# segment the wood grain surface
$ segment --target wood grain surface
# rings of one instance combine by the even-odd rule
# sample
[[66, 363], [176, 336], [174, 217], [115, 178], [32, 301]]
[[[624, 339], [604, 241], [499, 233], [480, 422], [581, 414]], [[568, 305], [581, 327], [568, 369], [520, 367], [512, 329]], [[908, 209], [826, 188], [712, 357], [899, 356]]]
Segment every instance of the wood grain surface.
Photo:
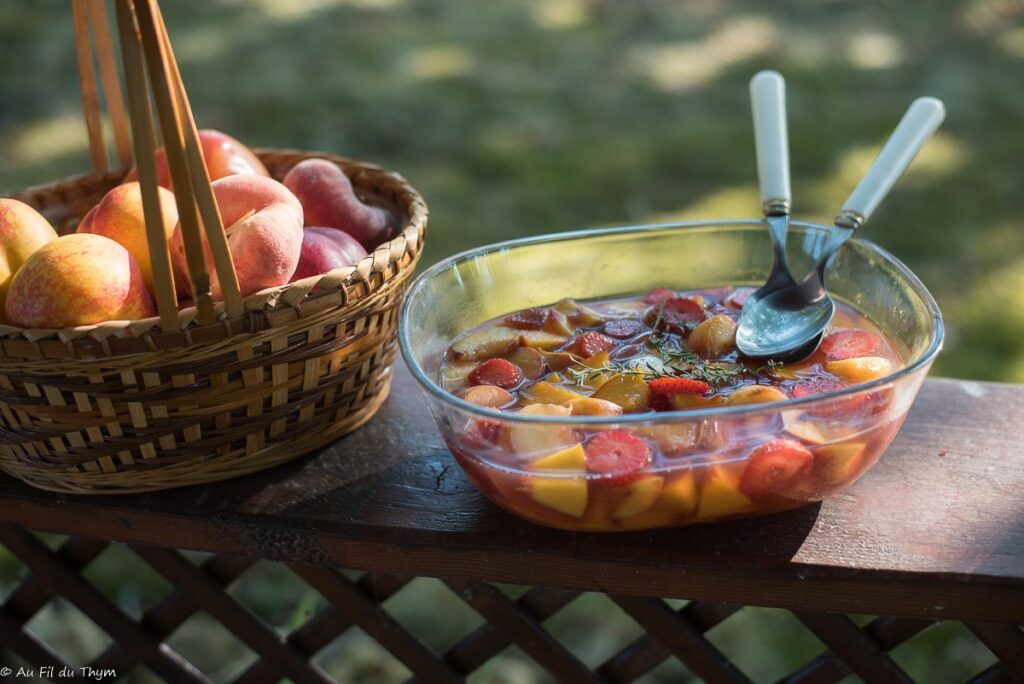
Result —
[[46, 531], [140, 544], [242, 554], [298, 563], [368, 569], [389, 573], [537, 585], [629, 595], [674, 597], [790, 608], [998, 622], [1024, 623], [1024, 386], [928, 379], [898, 437], [878, 464], [847, 491], [821, 504], [763, 518], [667, 530], [610, 534], [562, 532], [522, 521], [498, 509], [474, 489], [449, 454], [407, 369], [397, 364], [391, 397], [374, 421], [320, 453], [268, 471], [227, 482], [151, 494], [115, 497], [70, 496], [39, 491], [0, 475], [0, 521]]

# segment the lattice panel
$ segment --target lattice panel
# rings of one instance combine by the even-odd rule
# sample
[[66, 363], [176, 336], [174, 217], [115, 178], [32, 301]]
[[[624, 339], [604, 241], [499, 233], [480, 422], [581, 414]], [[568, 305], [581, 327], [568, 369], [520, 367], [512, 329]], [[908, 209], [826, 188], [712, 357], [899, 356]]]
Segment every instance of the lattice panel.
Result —
[[[325, 599], [325, 605], [284, 636], [227, 591], [256, 561], [240, 557], [212, 556], [197, 564], [178, 551], [136, 546], [131, 550], [174, 588], [135, 619], [86, 579], [82, 571], [109, 547], [107, 543], [71, 537], [55, 552], [29, 531], [0, 527], [0, 542], [32, 572], [7, 598], [0, 609], [0, 661], [16, 654], [32, 667], [54, 666], [56, 672], [71, 665], [25, 625], [57, 596], [68, 600], [114, 641], [89, 663], [96, 672], [112, 670], [122, 676], [141, 666], [168, 682], [209, 682], [211, 673], [201, 672], [166, 643], [181, 625], [200, 612], [212, 617], [258, 657], [231, 681], [247, 684], [269, 683], [287, 679], [297, 683], [335, 681], [313, 662], [315, 656], [354, 626], [361, 629], [409, 669], [417, 682], [459, 682], [513, 644], [559, 682], [631, 682], [646, 675], [668, 658], [674, 658], [700, 679], [709, 682], [748, 682], [752, 680], [704, 635], [743, 608], [706, 602], [691, 602], [676, 611], [663, 599], [613, 595], [610, 599], [646, 632], [595, 667], [589, 667], [546, 628], [544, 623], [581, 596], [575, 592], [535, 586], [514, 600], [493, 584], [455, 579], [443, 582], [485, 621], [441, 654], [430, 649], [381, 606], [405, 588], [411, 579], [369, 572], [353, 579], [331, 568], [291, 565], [291, 570]], [[787, 682], [837, 682], [853, 674], [868, 682], [908, 682], [912, 680], [888, 653], [932, 624], [928, 621], [880, 617], [861, 628], [846, 615], [794, 611], [794, 615], [826, 647], [823, 652], [781, 680]], [[970, 622], [967, 627], [1000, 661], [969, 680], [976, 683], [1024, 682], [1024, 630], [1017, 626]]]

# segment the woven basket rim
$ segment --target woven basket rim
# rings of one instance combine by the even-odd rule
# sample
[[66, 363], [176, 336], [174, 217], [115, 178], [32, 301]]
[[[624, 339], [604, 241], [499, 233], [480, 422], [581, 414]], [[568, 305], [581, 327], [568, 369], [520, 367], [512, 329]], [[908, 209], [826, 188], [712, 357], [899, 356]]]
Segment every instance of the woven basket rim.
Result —
[[[325, 152], [286, 148], [251, 148], [264, 161], [282, 157], [297, 157], [296, 163], [306, 159], [324, 159], [338, 165], [349, 177], [357, 191], [384, 182], [397, 186], [390, 192], [395, 196], [395, 208], [402, 210], [400, 218], [406, 225], [394, 238], [380, 245], [356, 264], [253, 293], [243, 299], [246, 311], [233, 319], [227, 317], [223, 302], [215, 302], [216, 324], [228, 330], [247, 329], [252, 326], [237, 323], [283, 309], [299, 309], [306, 302], [340, 292], [344, 302], [348, 301], [348, 289], [362, 282], [372, 292], [371, 276], [398, 265], [407, 253], [417, 254], [421, 250], [429, 212], [423, 197], [403, 176], [373, 163]], [[0, 340], [22, 340], [31, 344], [53, 339], [68, 344], [84, 338], [103, 341], [113, 337], [131, 337], [139, 339], [162, 334], [159, 315], [145, 319], [114, 321], [58, 329], [38, 328], [24, 328], [0, 323]], [[80, 186], [99, 181], [121, 179], [128, 172], [127, 167], [110, 171], [84, 173], [33, 186], [11, 193], [7, 197], [22, 200], [58, 187], [71, 185]], [[180, 332], [198, 327], [198, 314], [195, 307], [188, 307], [178, 311]]]

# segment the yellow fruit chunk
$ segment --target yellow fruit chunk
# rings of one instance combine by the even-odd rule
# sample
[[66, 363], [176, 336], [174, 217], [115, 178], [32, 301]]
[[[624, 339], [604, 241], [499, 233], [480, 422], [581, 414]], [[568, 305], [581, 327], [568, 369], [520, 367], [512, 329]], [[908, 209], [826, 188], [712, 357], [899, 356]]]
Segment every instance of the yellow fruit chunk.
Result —
[[657, 508], [675, 514], [689, 514], [697, 507], [698, 497], [696, 479], [692, 472], [686, 471], [681, 474], [663, 487], [657, 502]]
[[783, 401], [788, 400], [788, 395], [780, 389], [776, 387], [768, 385], [758, 385], [747, 385], [739, 388], [729, 395], [726, 401], [726, 405], [742, 405]]
[[603, 351], [588, 358], [581, 362], [586, 367], [597, 369], [607, 366], [610, 362], [610, 355], [608, 351]]
[[509, 352], [516, 346], [520, 336], [520, 331], [502, 327], [496, 327], [472, 333], [454, 343], [450, 349], [458, 360], [477, 360], [491, 357]]
[[653, 509], [634, 516], [622, 519], [620, 522], [623, 529], [630, 530], [637, 530], [667, 527], [673, 524], [675, 517], [670, 513], [659, 510]]
[[585, 453], [581, 442], [533, 461], [527, 466], [530, 470], [570, 470], [582, 473], [586, 468]]
[[799, 411], [782, 411], [783, 422], [786, 432], [806, 443], [814, 445], [826, 444], [843, 438], [856, 432], [855, 428], [831, 421], [817, 419]]
[[466, 384], [469, 375], [479, 364], [474, 361], [461, 362], [457, 361], [452, 361], [444, 364], [441, 373], [442, 386], [446, 389], [450, 391], [454, 390]]
[[553, 334], [542, 330], [528, 330], [524, 331], [517, 331], [519, 345], [548, 350], [560, 346], [566, 342], [568, 338], [565, 336]]
[[826, 371], [850, 383], [862, 383], [889, 375], [893, 369], [890, 361], [881, 357], [859, 357], [843, 360], [831, 361], [826, 364]]
[[553, 352], [540, 350], [549, 369], [553, 371], [560, 371], [572, 365], [575, 361], [575, 357], [569, 352]]
[[736, 512], [749, 504], [750, 500], [739, 489], [739, 475], [729, 468], [722, 466], [711, 466], [701, 489], [701, 494], [698, 512], [698, 517], [702, 519], [716, 518]]
[[577, 325], [588, 326], [592, 326], [603, 321], [603, 317], [591, 308], [572, 299], [567, 298], [559, 301], [552, 307], [556, 310], [564, 313], [571, 322]]
[[822, 482], [832, 485], [843, 483], [853, 477], [861, 465], [866, 446], [864, 443], [855, 442], [823, 446], [813, 450], [814, 456], [814, 474]]
[[662, 488], [663, 478], [659, 476], [646, 476], [632, 483], [628, 487], [629, 493], [626, 498], [616, 509], [613, 514], [614, 518], [620, 520], [640, 514], [652, 508]]
[[612, 402], [591, 397], [581, 397], [572, 399], [566, 403], [571, 410], [572, 415], [591, 416], [610, 416], [621, 415], [623, 411], [622, 407]]
[[[550, 452], [571, 445], [574, 441], [572, 427], [568, 425], [551, 424], [539, 425], [511, 423], [506, 427], [510, 446], [516, 453], [526, 456]], [[568, 416], [572, 413], [568, 407], [552, 404], [530, 404], [520, 409], [519, 415], [548, 416]]]
[[691, 450], [697, 443], [699, 424], [695, 422], [664, 423], [637, 427], [635, 431], [640, 435], [656, 441], [663, 454], [667, 456], [680, 456]]
[[562, 386], [556, 385], [546, 381], [540, 381], [521, 390], [520, 395], [520, 402], [524, 404], [563, 404], [581, 396], [580, 394]]
[[642, 377], [634, 375], [614, 375], [597, 390], [592, 396], [595, 398], [610, 401], [622, 407], [625, 412], [635, 412], [647, 410], [650, 394], [650, 389]]
[[595, 531], [604, 531], [615, 528], [611, 518], [611, 512], [615, 502], [609, 497], [607, 492], [598, 491], [589, 495], [587, 509], [582, 519], [581, 523], [584, 529]]
[[548, 332], [556, 335], [571, 336], [574, 332], [574, 327], [569, 321], [566, 315], [562, 312], [556, 309], [550, 309], [550, 315], [548, 319], [545, 323], [543, 329]]
[[586, 509], [588, 492], [585, 476], [571, 477], [529, 477], [527, 481], [527, 487], [532, 498], [542, 505], [573, 517], [581, 517]]
[[736, 322], [724, 314], [717, 314], [700, 323], [692, 332], [687, 339], [687, 346], [695, 352], [707, 358], [718, 358], [735, 348]]

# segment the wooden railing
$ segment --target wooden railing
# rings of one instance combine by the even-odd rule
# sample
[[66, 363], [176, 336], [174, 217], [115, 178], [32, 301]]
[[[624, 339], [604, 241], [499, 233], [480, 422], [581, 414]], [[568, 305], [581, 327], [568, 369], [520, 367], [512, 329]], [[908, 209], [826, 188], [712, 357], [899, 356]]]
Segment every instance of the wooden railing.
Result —
[[[32, 572], [0, 606], [0, 662], [19, 660], [56, 675], [68, 663], [25, 625], [50, 601], [63, 596], [114, 640], [90, 665], [122, 676], [138, 665], [171, 682], [208, 681], [202, 673], [164, 642], [199, 610], [213, 617], [259, 656], [237, 682], [331, 681], [312, 661], [316, 654], [355, 625], [400, 660], [420, 682], [460, 681], [512, 644], [561, 682], [634, 681], [671, 657], [708, 682], [746, 682], [750, 679], [703, 635], [748, 605], [787, 608], [824, 644], [825, 650], [783, 680], [795, 682], [836, 682], [854, 673], [867, 682], [911, 681], [888, 652], [937, 621], [960, 620], [999, 661], [973, 677], [972, 682], [1024, 682], [1024, 447], [1024, 386], [928, 379], [898, 439], [875, 467], [849, 490], [819, 505], [759, 519], [672, 530], [603, 535], [565, 533], [525, 523], [497, 509], [474, 490], [450, 457], [406, 370], [398, 365], [390, 399], [376, 420], [317, 455], [270, 471], [220, 484], [126, 497], [75, 497], [41, 492], [0, 476], [0, 542]], [[443, 653], [429, 649], [380, 606], [417, 576], [438, 577], [486, 621]], [[602, 591], [647, 632], [596, 667], [587, 666], [543, 625], [585, 591]], [[280, 561], [325, 598], [328, 605], [283, 637], [226, 590], [260, 558]], [[82, 571], [112, 543], [125, 544], [174, 587], [136, 620], [91, 584]], [[71, 535], [54, 551], [30, 530]], [[514, 601], [493, 583], [533, 586]], [[178, 549], [202, 550], [215, 554], [197, 565]], [[885, 615], [859, 627], [846, 613]], [[690, 599], [678, 611], [664, 597]], [[357, 578], [339, 569], [362, 570]]]

